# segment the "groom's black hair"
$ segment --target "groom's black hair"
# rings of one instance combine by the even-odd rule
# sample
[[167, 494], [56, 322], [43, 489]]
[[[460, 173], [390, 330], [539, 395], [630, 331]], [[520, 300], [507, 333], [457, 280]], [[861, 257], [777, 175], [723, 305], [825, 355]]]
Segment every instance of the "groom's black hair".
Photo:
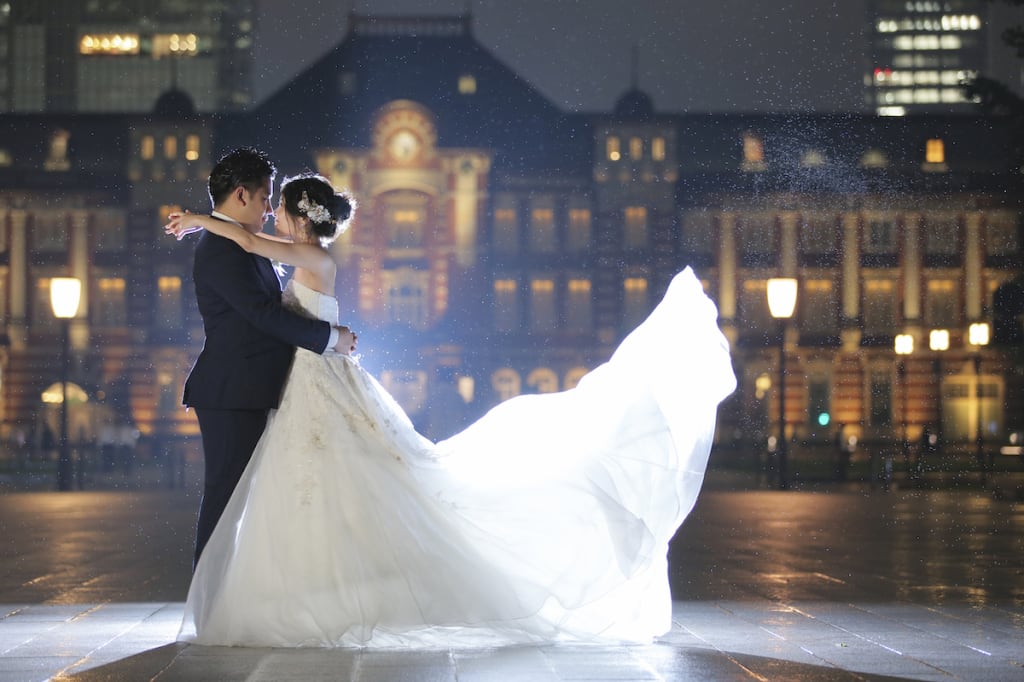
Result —
[[251, 193], [259, 189], [269, 177], [272, 181], [278, 171], [266, 153], [249, 147], [244, 147], [233, 150], [222, 156], [211, 172], [208, 185], [210, 198], [214, 207], [220, 205], [231, 193], [236, 188], [241, 186]]

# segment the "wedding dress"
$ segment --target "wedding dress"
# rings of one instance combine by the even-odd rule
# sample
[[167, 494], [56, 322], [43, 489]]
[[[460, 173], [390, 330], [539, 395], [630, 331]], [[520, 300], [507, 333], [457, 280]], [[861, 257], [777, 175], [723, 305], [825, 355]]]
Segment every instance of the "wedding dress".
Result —
[[[284, 647], [471, 647], [543, 642], [646, 642], [670, 629], [671, 602], [667, 576], [666, 546], [697, 500], [711, 446], [718, 403], [736, 388], [727, 343], [717, 326], [715, 308], [689, 267], [675, 277], [665, 297], [648, 319], [625, 339], [609, 361], [586, 375], [576, 388], [560, 393], [521, 396], [505, 401], [458, 435], [435, 445], [419, 435], [391, 396], [351, 357], [330, 353], [321, 356], [299, 348], [278, 410], [273, 411], [251, 461], [201, 557], [190, 588], [179, 640], [203, 644]], [[285, 304], [337, 324], [338, 301], [291, 281], [284, 291]]]

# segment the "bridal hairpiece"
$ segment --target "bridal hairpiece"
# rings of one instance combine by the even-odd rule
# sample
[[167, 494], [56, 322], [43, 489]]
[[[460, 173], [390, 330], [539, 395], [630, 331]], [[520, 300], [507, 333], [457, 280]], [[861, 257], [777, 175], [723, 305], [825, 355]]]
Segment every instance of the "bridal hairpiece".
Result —
[[309, 199], [306, 191], [303, 191], [301, 198], [296, 205], [309, 219], [315, 223], [326, 223], [331, 222], [331, 215], [327, 208]]

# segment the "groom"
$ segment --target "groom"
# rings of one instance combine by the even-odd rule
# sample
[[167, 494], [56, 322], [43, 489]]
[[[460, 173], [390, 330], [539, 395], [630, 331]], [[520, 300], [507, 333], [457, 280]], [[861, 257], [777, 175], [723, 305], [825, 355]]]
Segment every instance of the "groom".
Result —
[[[347, 327], [332, 328], [327, 322], [305, 318], [281, 307], [281, 284], [268, 258], [245, 252], [234, 241], [203, 231], [195, 248], [193, 271], [195, 292], [207, 339], [185, 383], [183, 405], [195, 409], [201, 433], [205, 466], [205, 481], [198, 521], [194, 559], [196, 563], [244, 470], [263, 431], [271, 408], [277, 408], [296, 345], [320, 354], [330, 347], [343, 354], [355, 349], [355, 337]], [[214, 209], [212, 217], [236, 223], [253, 234], [260, 232], [271, 211], [270, 201], [276, 168], [264, 153], [246, 147], [229, 152], [214, 166], [209, 179], [209, 193]]]

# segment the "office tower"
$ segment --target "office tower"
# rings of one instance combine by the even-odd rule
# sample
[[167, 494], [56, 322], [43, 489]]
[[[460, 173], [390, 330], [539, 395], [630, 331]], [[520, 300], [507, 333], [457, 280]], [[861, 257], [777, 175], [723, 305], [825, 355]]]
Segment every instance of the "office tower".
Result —
[[898, 116], [915, 113], [968, 112], [973, 106], [964, 96], [960, 83], [980, 72], [987, 73], [991, 68], [989, 46], [992, 40], [988, 4], [985, 0], [868, 0], [866, 34], [868, 42], [865, 93], [868, 108], [879, 115]]
[[141, 112], [151, 110], [158, 97], [174, 87], [187, 93], [199, 112], [243, 110], [251, 101], [252, 48], [256, 14], [253, 0], [227, 0], [213, 3], [206, 0], [14, 0], [0, 3], [0, 110], [16, 112]]

